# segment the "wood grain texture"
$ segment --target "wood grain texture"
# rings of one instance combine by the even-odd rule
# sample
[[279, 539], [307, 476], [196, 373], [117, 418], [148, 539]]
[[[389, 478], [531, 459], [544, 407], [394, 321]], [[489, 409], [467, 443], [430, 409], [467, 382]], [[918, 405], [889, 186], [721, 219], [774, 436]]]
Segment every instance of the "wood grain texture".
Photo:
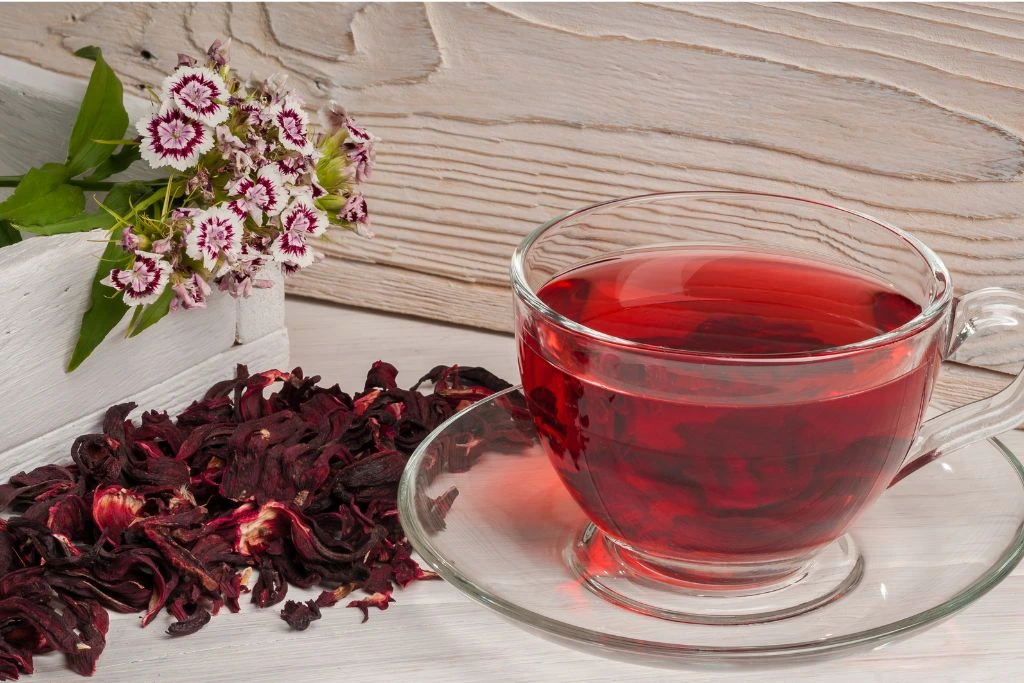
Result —
[[[891, 683], [986, 683], [997, 680], [1017, 680], [1024, 663], [1024, 570], [1019, 569], [992, 592], [950, 620], [912, 638], [877, 651], [811, 666], [754, 671], [667, 671], [611, 661], [569, 649], [520, 630], [443, 582], [421, 582], [396, 594], [397, 604], [361, 625], [359, 612], [338, 606], [324, 611], [324, 617], [304, 633], [289, 632], [275, 609], [257, 610], [245, 599], [241, 615], [221, 614], [198, 635], [175, 640], [162, 634], [170, 620], [163, 614], [148, 629], [139, 629], [137, 615], [112, 615], [108, 646], [100, 660], [96, 680], [114, 683], [156, 680], [219, 681], [334, 681], [379, 680], [385, 668], [389, 678], [444, 683], [549, 681], [556, 683], [683, 680], [694, 683]], [[481, 364], [511, 379], [517, 374], [513, 339], [506, 335], [293, 299], [285, 305], [293, 363], [349, 390], [361, 387], [369, 364], [381, 357], [397, 365], [400, 385], [412, 385], [420, 375], [439, 363]], [[46, 682], [82, 680], [67, 670], [58, 654], [36, 658], [37, 674], [26, 680]], [[952, 381], [942, 383], [950, 401], [957, 401], [957, 387], [970, 387], [980, 371], [953, 367]], [[1024, 432], [1004, 437], [1014, 448], [1024, 452]], [[289, 599], [307, 599], [317, 592], [289, 589]]]
[[[0, 54], [81, 80], [89, 67], [70, 53], [85, 44], [100, 44], [131, 90], [160, 80], [181, 50], [199, 52], [216, 37], [231, 36], [234, 60], [247, 75], [283, 71], [310, 101], [341, 100], [381, 137], [378, 170], [369, 188], [376, 240], [343, 239], [327, 249], [330, 258], [290, 282], [291, 292], [506, 331], [511, 323], [506, 266], [513, 247], [530, 227], [573, 207], [614, 196], [681, 189], [744, 189], [802, 195], [859, 209], [914, 231], [945, 258], [961, 291], [999, 284], [1024, 290], [1024, 109], [1020, 105], [1024, 79], [1024, 14], [1020, 5], [654, 4], [425, 4], [375, 5], [57, 4], [0, 6]], [[1024, 346], [1015, 341], [973, 348], [970, 362], [1004, 367], [1024, 360]], [[0, 134], [3, 148], [25, 145], [18, 129]]]

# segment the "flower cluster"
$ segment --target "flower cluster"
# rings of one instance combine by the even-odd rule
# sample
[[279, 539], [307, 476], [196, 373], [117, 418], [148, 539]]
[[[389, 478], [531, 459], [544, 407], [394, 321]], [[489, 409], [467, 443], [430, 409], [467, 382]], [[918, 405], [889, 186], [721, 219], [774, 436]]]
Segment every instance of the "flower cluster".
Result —
[[103, 283], [120, 291], [129, 307], [151, 304], [172, 292], [171, 308], [203, 307], [213, 283], [236, 296], [246, 296], [255, 288], [272, 286], [263, 269], [274, 266], [290, 274], [313, 263], [318, 256], [313, 245], [333, 225], [370, 236], [367, 203], [355, 186], [369, 178], [374, 160], [374, 137], [332, 102], [317, 125], [310, 122], [301, 99], [273, 79], [257, 84], [243, 84], [227, 62], [225, 49], [217, 42], [211, 47], [203, 64], [183, 54], [175, 71], [164, 81], [154, 113], [137, 122], [139, 154], [151, 167], [171, 169], [166, 188], [143, 211], [137, 206], [123, 221], [119, 245], [133, 256], [127, 267], [113, 269]]

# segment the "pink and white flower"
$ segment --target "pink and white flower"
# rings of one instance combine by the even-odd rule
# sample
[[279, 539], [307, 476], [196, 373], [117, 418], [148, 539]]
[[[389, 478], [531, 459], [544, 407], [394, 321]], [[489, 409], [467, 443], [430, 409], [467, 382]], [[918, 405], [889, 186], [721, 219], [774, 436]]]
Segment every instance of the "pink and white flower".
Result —
[[132, 253], [136, 252], [140, 246], [140, 241], [138, 236], [134, 230], [134, 226], [129, 225], [123, 230], [120, 241], [120, 245], [123, 250]]
[[279, 262], [301, 268], [311, 265], [315, 258], [314, 250], [306, 243], [306, 233], [298, 231], [285, 231], [278, 235], [271, 244], [270, 251], [274, 259]]
[[306, 267], [314, 261], [316, 255], [314, 251], [306, 242], [307, 238], [320, 236], [326, 231], [329, 221], [327, 215], [313, 205], [311, 201], [305, 198], [298, 198], [281, 215], [282, 231], [270, 245], [270, 252], [276, 261], [298, 268]]
[[193, 274], [190, 278], [182, 282], [171, 286], [175, 293], [175, 298], [172, 302], [172, 308], [182, 308], [186, 309], [203, 308], [206, 306], [206, 299], [211, 291], [209, 284], [197, 274]]
[[245, 148], [245, 144], [235, 135], [234, 135], [229, 127], [225, 125], [217, 125], [215, 129], [216, 146], [221, 155], [226, 158], [230, 158], [236, 150], [241, 150]]
[[251, 126], [257, 126], [263, 121], [263, 107], [256, 102], [252, 101], [246, 101], [238, 105], [238, 110], [246, 113], [245, 124]]
[[182, 221], [188, 221], [202, 213], [201, 209], [193, 207], [179, 207], [172, 210], [171, 215], [172, 219]]
[[211, 131], [200, 122], [191, 119], [178, 109], [168, 108], [155, 115], [141, 119], [137, 124], [137, 129], [141, 136], [140, 154], [154, 168], [169, 166], [179, 171], [184, 171], [197, 164], [201, 156], [210, 150], [214, 143]]
[[171, 270], [171, 265], [156, 254], [141, 251], [136, 253], [132, 266], [127, 269], [113, 269], [101, 283], [123, 293], [124, 302], [130, 306], [146, 305], [155, 302], [166, 288]]
[[205, 168], [199, 168], [188, 180], [186, 184], [186, 192], [190, 194], [197, 192], [204, 202], [211, 203], [214, 198], [214, 192], [209, 171]]
[[169, 252], [173, 245], [173, 240], [170, 236], [162, 239], [154, 241], [151, 246], [152, 252], [161, 256]]
[[348, 150], [347, 157], [350, 163], [351, 174], [353, 182], [357, 183], [361, 183], [370, 179], [375, 159], [375, 152], [372, 144], [364, 145]]
[[281, 223], [283, 232], [298, 232], [311, 237], [318, 237], [326, 231], [329, 221], [328, 216], [304, 198], [294, 200], [281, 215]]
[[321, 126], [331, 135], [344, 127], [348, 119], [346, 111], [339, 103], [333, 100], [329, 100], [326, 106], [321, 108], [318, 112]]
[[218, 280], [218, 285], [221, 290], [229, 292], [233, 297], [248, 297], [254, 289], [269, 288], [273, 286], [273, 281], [260, 276], [264, 265], [264, 257], [267, 248], [261, 243], [254, 246], [247, 242], [243, 242], [240, 256], [232, 265], [232, 269]]
[[287, 156], [277, 161], [275, 164], [276, 169], [284, 180], [291, 183], [296, 183], [299, 179], [301, 174], [305, 172], [307, 167], [307, 161], [303, 156]]
[[240, 199], [236, 199], [230, 201], [225, 204], [225, 207], [237, 216], [240, 221], [244, 221], [249, 215], [244, 201]]
[[347, 133], [347, 137], [346, 142], [357, 146], [371, 145], [374, 140], [373, 136], [368, 130], [358, 125], [351, 117], [346, 117], [344, 123]]
[[165, 79], [163, 87], [165, 98], [174, 102], [176, 106], [189, 116], [211, 126], [215, 126], [228, 119], [229, 111], [225, 103], [228, 97], [228, 90], [223, 80], [215, 71], [205, 68], [184, 66], [179, 68]]
[[277, 129], [280, 142], [285, 148], [305, 154], [313, 152], [313, 147], [308, 137], [308, 116], [301, 106], [292, 98], [287, 98], [272, 109], [272, 120]]
[[222, 205], [205, 210], [195, 221], [186, 238], [186, 252], [189, 257], [202, 261], [205, 268], [212, 269], [222, 257], [229, 261], [240, 252], [243, 228], [242, 222], [235, 213]]
[[347, 200], [345, 204], [339, 212], [339, 218], [345, 221], [358, 224], [367, 224], [369, 221], [368, 210], [366, 201], [362, 194], [358, 193], [353, 193]]
[[240, 206], [258, 224], [262, 224], [264, 214], [274, 216], [280, 213], [288, 198], [283, 179], [272, 164], [268, 164], [260, 169], [255, 178], [248, 176], [241, 179], [231, 188], [231, 195], [239, 197]]
[[217, 38], [208, 49], [207, 54], [209, 61], [218, 68], [224, 68], [227, 64], [227, 54], [231, 41], [229, 38], [227, 43], [223, 43]]

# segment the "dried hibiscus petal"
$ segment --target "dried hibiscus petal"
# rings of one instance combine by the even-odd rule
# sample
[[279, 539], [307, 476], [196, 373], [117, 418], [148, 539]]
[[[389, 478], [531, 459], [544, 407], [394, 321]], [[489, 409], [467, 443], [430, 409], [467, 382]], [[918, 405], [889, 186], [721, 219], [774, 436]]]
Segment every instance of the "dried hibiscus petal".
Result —
[[322, 617], [320, 609], [315, 600], [310, 600], [303, 603], [292, 601], [287, 602], [281, 612], [281, 618], [286, 621], [291, 628], [295, 630], [302, 631], [307, 629], [312, 621], [318, 620]]
[[[280, 615], [293, 629], [304, 630], [328, 608], [361, 588], [368, 596], [348, 602], [368, 619], [369, 608], [388, 609], [395, 587], [436, 577], [414, 561], [397, 517], [396, 488], [408, 457], [423, 438], [458, 408], [508, 386], [483, 369], [439, 365], [422, 380], [434, 382], [433, 394], [397, 388], [397, 369], [379, 361], [369, 371], [363, 391], [353, 396], [319, 384], [320, 377], [273, 370], [252, 375], [241, 365], [233, 379], [218, 383], [176, 418], [157, 412], [144, 412], [138, 425], [128, 419], [133, 403], [109, 408], [100, 433], [78, 437], [72, 448], [72, 465], [49, 465], [16, 475], [0, 488], [0, 508], [19, 513], [0, 522], [0, 680], [33, 672], [32, 655], [55, 650], [64, 654], [71, 670], [89, 676], [104, 648], [110, 610], [141, 613], [144, 627], [164, 609], [177, 620], [167, 630], [174, 637], [197, 632], [224, 606], [235, 612], [253, 574], [252, 599], [261, 608], [284, 601], [289, 586], [324, 588], [316, 600], [286, 603]], [[453, 443], [450, 457], [470, 462], [484, 442], [468, 432], [466, 438]], [[458, 492], [453, 489], [429, 506], [440, 523]], [[493, 442], [516, 443], [515, 424]]]
[[80, 602], [65, 596], [63, 600], [66, 609], [65, 614], [72, 617], [82, 642], [77, 643], [73, 651], [66, 651], [65, 655], [69, 668], [84, 676], [91, 676], [95, 671], [98, 659], [105, 647], [106, 642], [105, 638], [109, 625], [109, 614], [96, 602]]
[[259, 575], [252, 591], [252, 602], [261, 607], [266, 607], [279, 603], [287, 594], [287, 585], [280, 573], [270, 560], [265, 560], [260, 564]]
[[391, 602], [395, 602], [389, 591], [385, 593], [377, 592], [364, 599], [351, 602], [346, 606], [350, 608], [354, 607], [360, 609], [363, 615], [363, 624], [367, 621], [369, 617], [368, 609], [371, 607], [376, 607], [382, 611], [386, 610]]
[[133, 493], [122, 487], [114, 486], [107, 486], [99, 489], [93, 493], [92, 516], [95, 524], [99, 531], [115, 542], [122, 532], [138, 518], [139, 512], [145, 503], [145, 499], [141, 496]]
[[200, 609], [187, 618], [171, 624], [167, 630], [168, 634], [174, 636], [181, 636], [194, 634], [198, 631], [210, 621], [212, 617], [210, 612], [205, 610]]

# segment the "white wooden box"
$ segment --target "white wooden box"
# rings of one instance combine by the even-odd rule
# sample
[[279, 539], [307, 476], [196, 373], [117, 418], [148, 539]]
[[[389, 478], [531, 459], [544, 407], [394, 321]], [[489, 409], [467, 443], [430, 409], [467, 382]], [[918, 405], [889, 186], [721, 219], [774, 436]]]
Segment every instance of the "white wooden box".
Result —
[[0, 250], [0, 399], [0, 471], [10, 473], [45, 463], [67, 460], [74, 437], [97, 429], [108, 406], [133, 400], [142, 409], [179, 410], [201, 396], [212, 383], [232, 376], [237, 363], [246, 363], [253, 372], [288, 365], [288, 338], [284, 323], [284, 291], [279, 280], [272, 289], [259, 290], [250, 298], [237, 300], [215, 289], [205, 309], [173, 311], [156, 325], [131, 340], [125, 337], [128, 316], [73, 374], [64, 372], [76, 339], [105, 235], [97, 232], [29, 239]]

